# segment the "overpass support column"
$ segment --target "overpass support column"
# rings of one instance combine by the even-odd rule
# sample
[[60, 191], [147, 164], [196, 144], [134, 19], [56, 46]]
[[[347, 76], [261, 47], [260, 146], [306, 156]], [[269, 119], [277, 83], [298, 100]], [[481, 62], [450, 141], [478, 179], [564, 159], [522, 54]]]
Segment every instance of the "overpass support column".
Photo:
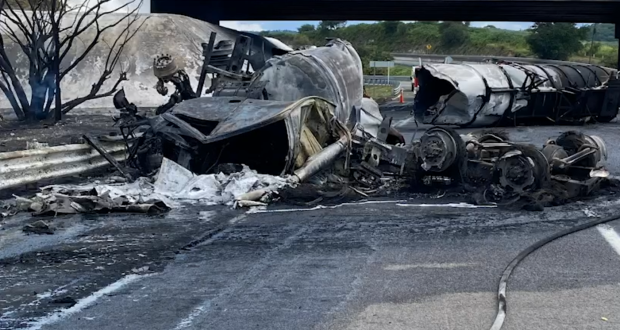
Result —
[[145, 0], [151, 2], [151, 13], [165, 13], [186, 15], [216, 25], [220, 25], [221, 12], [217, 9], [220, 7], [219, 0], [212, 0], [192, 1], [189, 8], [183, 7], [171, 0]]

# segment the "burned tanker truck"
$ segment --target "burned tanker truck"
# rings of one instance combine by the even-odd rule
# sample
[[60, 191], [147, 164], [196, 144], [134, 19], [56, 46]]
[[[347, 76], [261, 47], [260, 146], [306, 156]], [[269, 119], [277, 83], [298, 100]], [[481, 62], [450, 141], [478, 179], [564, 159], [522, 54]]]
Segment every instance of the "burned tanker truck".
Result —
[[502, 64], [427, 64], [418, 69], [416, 75], [419, 82], [419, 90], [415, 97], [413, 113], [418, 121], [428, 124], [439, 125], [454, 125], [462, 127], [486, 127], [490, 126], [540, 122], [555, 123], [577, 123], [590, 121], [609, 122], [617, 116], [620, 103], [620, 83], [617, 70], [594, 65], [580, 64], [548, 64], [538, 65], [530, 64], [504, 63]]
[[[212, 84], [207, 90], [212, 96], [184, 100], [156, 117], [140, 117], [121, 92], [115, 98], [115, 105], [126, 115], [120, 126], [129, 150], [127, 164], [144, 175], [153, 175], [165, 157], [196, 174], [232, 173], [243, 165], [263, 174], [285, 176], [293, 186], [323, 172], [337, 177], [365, 197], [400, 186], [416, 189], [456, 187], [480, 197], [479, 203], [513, 203], [524, 198], [544, 206], [589, 194], [606, 181], [609, 174], [603, 167], [607, 154], [604, 142], [598, 137], [571, 131], [551, 139], [543, 146], [526, 145], [510, 141], [509, 135], [496, 131], [484, 131], [463, 135], [448, 127], [435, 126], [427, 130], [418, 140], [407, 143], [391, 125], [391, 118], [383, 118], [375, 101], [364, 96], [362, 63], [351, 43], [338, 39], [329, 40], [325, 46], [295, 51], [278, 46], [266, 52], [264, 45], [272, 43], [259, 36], [252, 37], [240, 34], [234, 44], [224, 40], [216, 44], [214, 36], [204, 46], [204, 66], [197, 91], [198, 97], [209, 74]], [[616, 71], [586, 67], [571, 75], [568, 67], [548, 66], [488, 65], [442, 65], [424, 66], [419, 73], [420, 89], [416, 97], [416, 116], [426, 123], [467, 126], [494, 124], [501, 120], [514, 120], [520, 116], [552, 119], [591, 117], [602, 121], [617, 114], [617, 100], [611, 92], [617, 82]], [[592, 70], [592, 77], [585, 74], [585, 69]]]
[[[290, 174], [302, 181], [326, 166], [331, 165], [337, 157], [352, 148], [352, 135], [376, 131], [382, 120], [377, 103], [370, 99], [364, 99], [362, 65], [359, 55], [348, 42], [337, 39], [329, 40], [325, 46], [304, 50], [267, 54], [256, 47], [257, 41], [246, 35], [239, 35], [233, 47], [224, 40], [215, 45], [213, 33], [209, 43], [204, 45], [204, 67], [197, 91], [199, 95], [208, 74], [212, 75], [212, 83], [207, 92], [212, 92], [212, 97], [200, 97], [183, 101], [159, 116], [127, 121], [120, 127], [127, 141], [137, 141], [130, 146], [128, 162], [145, 174], [152, 173], [160, 165], [152, 154], [159, 154], [198, 174], [218, 172], [227, 164], [243, 164], [261, 173], [277, 175]], [[135, 108], [119, 93], [117, 103], [122, 112]], [[392, 128], [388, 134], [392, 140], [404, 142]], [[150, 128], [140, 136], [134, 134], [137, 128], [145, 125]]]

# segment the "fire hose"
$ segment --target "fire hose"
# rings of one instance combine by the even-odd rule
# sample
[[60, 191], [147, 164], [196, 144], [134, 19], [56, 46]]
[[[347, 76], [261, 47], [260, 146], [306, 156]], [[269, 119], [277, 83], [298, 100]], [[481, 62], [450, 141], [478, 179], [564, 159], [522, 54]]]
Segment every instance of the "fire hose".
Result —
[[512, 260], [504, 270], [500, 279], [497, 297], [498, 301], [498, 308], [495, 320], [490, 330], [500, 330], [504, 323], [506, 317], [507, 305], [507, 299], [506, 294], [507, 282], [516, 266], [534, 251], [558, 239], [568, 235], [606, 223], [617, 220], [620, 220], [620, 215], [614, 215], [614, 216], [587, 222], [559, 232], [536, 242], [521, 252]]

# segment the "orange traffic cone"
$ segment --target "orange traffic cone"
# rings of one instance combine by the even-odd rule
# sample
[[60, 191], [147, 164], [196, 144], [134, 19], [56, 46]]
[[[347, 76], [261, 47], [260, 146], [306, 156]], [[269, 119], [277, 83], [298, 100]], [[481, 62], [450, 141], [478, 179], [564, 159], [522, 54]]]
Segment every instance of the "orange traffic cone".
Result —
[[400, 99], [400, 103], [404, 103], [404, 95], [403, 88], [401, 88]]

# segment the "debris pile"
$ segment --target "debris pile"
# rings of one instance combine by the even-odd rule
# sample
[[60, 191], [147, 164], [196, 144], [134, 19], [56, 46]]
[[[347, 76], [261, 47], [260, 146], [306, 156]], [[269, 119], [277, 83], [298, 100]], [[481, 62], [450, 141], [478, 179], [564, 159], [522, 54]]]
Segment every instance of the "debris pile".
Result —
[[237, 167], [231, 164], [229, 168], [236, 172], [204, 175], [197, 175], [164, 157], [160, 170], [154, 178], [142, 177], [130, 183], [105, 184], [97, 183], [81, 185], [54, 185], [45, 187], [32, 199], [20, 198], [22, 205], [35, 215], [48, 215], [86, 213], [99, 213], [122, 212], [156, 214], [168, 211], [172, 207], [179, 206], [183, 203], [199, 203], [206, 205], [256, 206], [265, 205], [271, 201], [278, 189], [295, 184], [291, 178], [259, 174], [245, 166]]

